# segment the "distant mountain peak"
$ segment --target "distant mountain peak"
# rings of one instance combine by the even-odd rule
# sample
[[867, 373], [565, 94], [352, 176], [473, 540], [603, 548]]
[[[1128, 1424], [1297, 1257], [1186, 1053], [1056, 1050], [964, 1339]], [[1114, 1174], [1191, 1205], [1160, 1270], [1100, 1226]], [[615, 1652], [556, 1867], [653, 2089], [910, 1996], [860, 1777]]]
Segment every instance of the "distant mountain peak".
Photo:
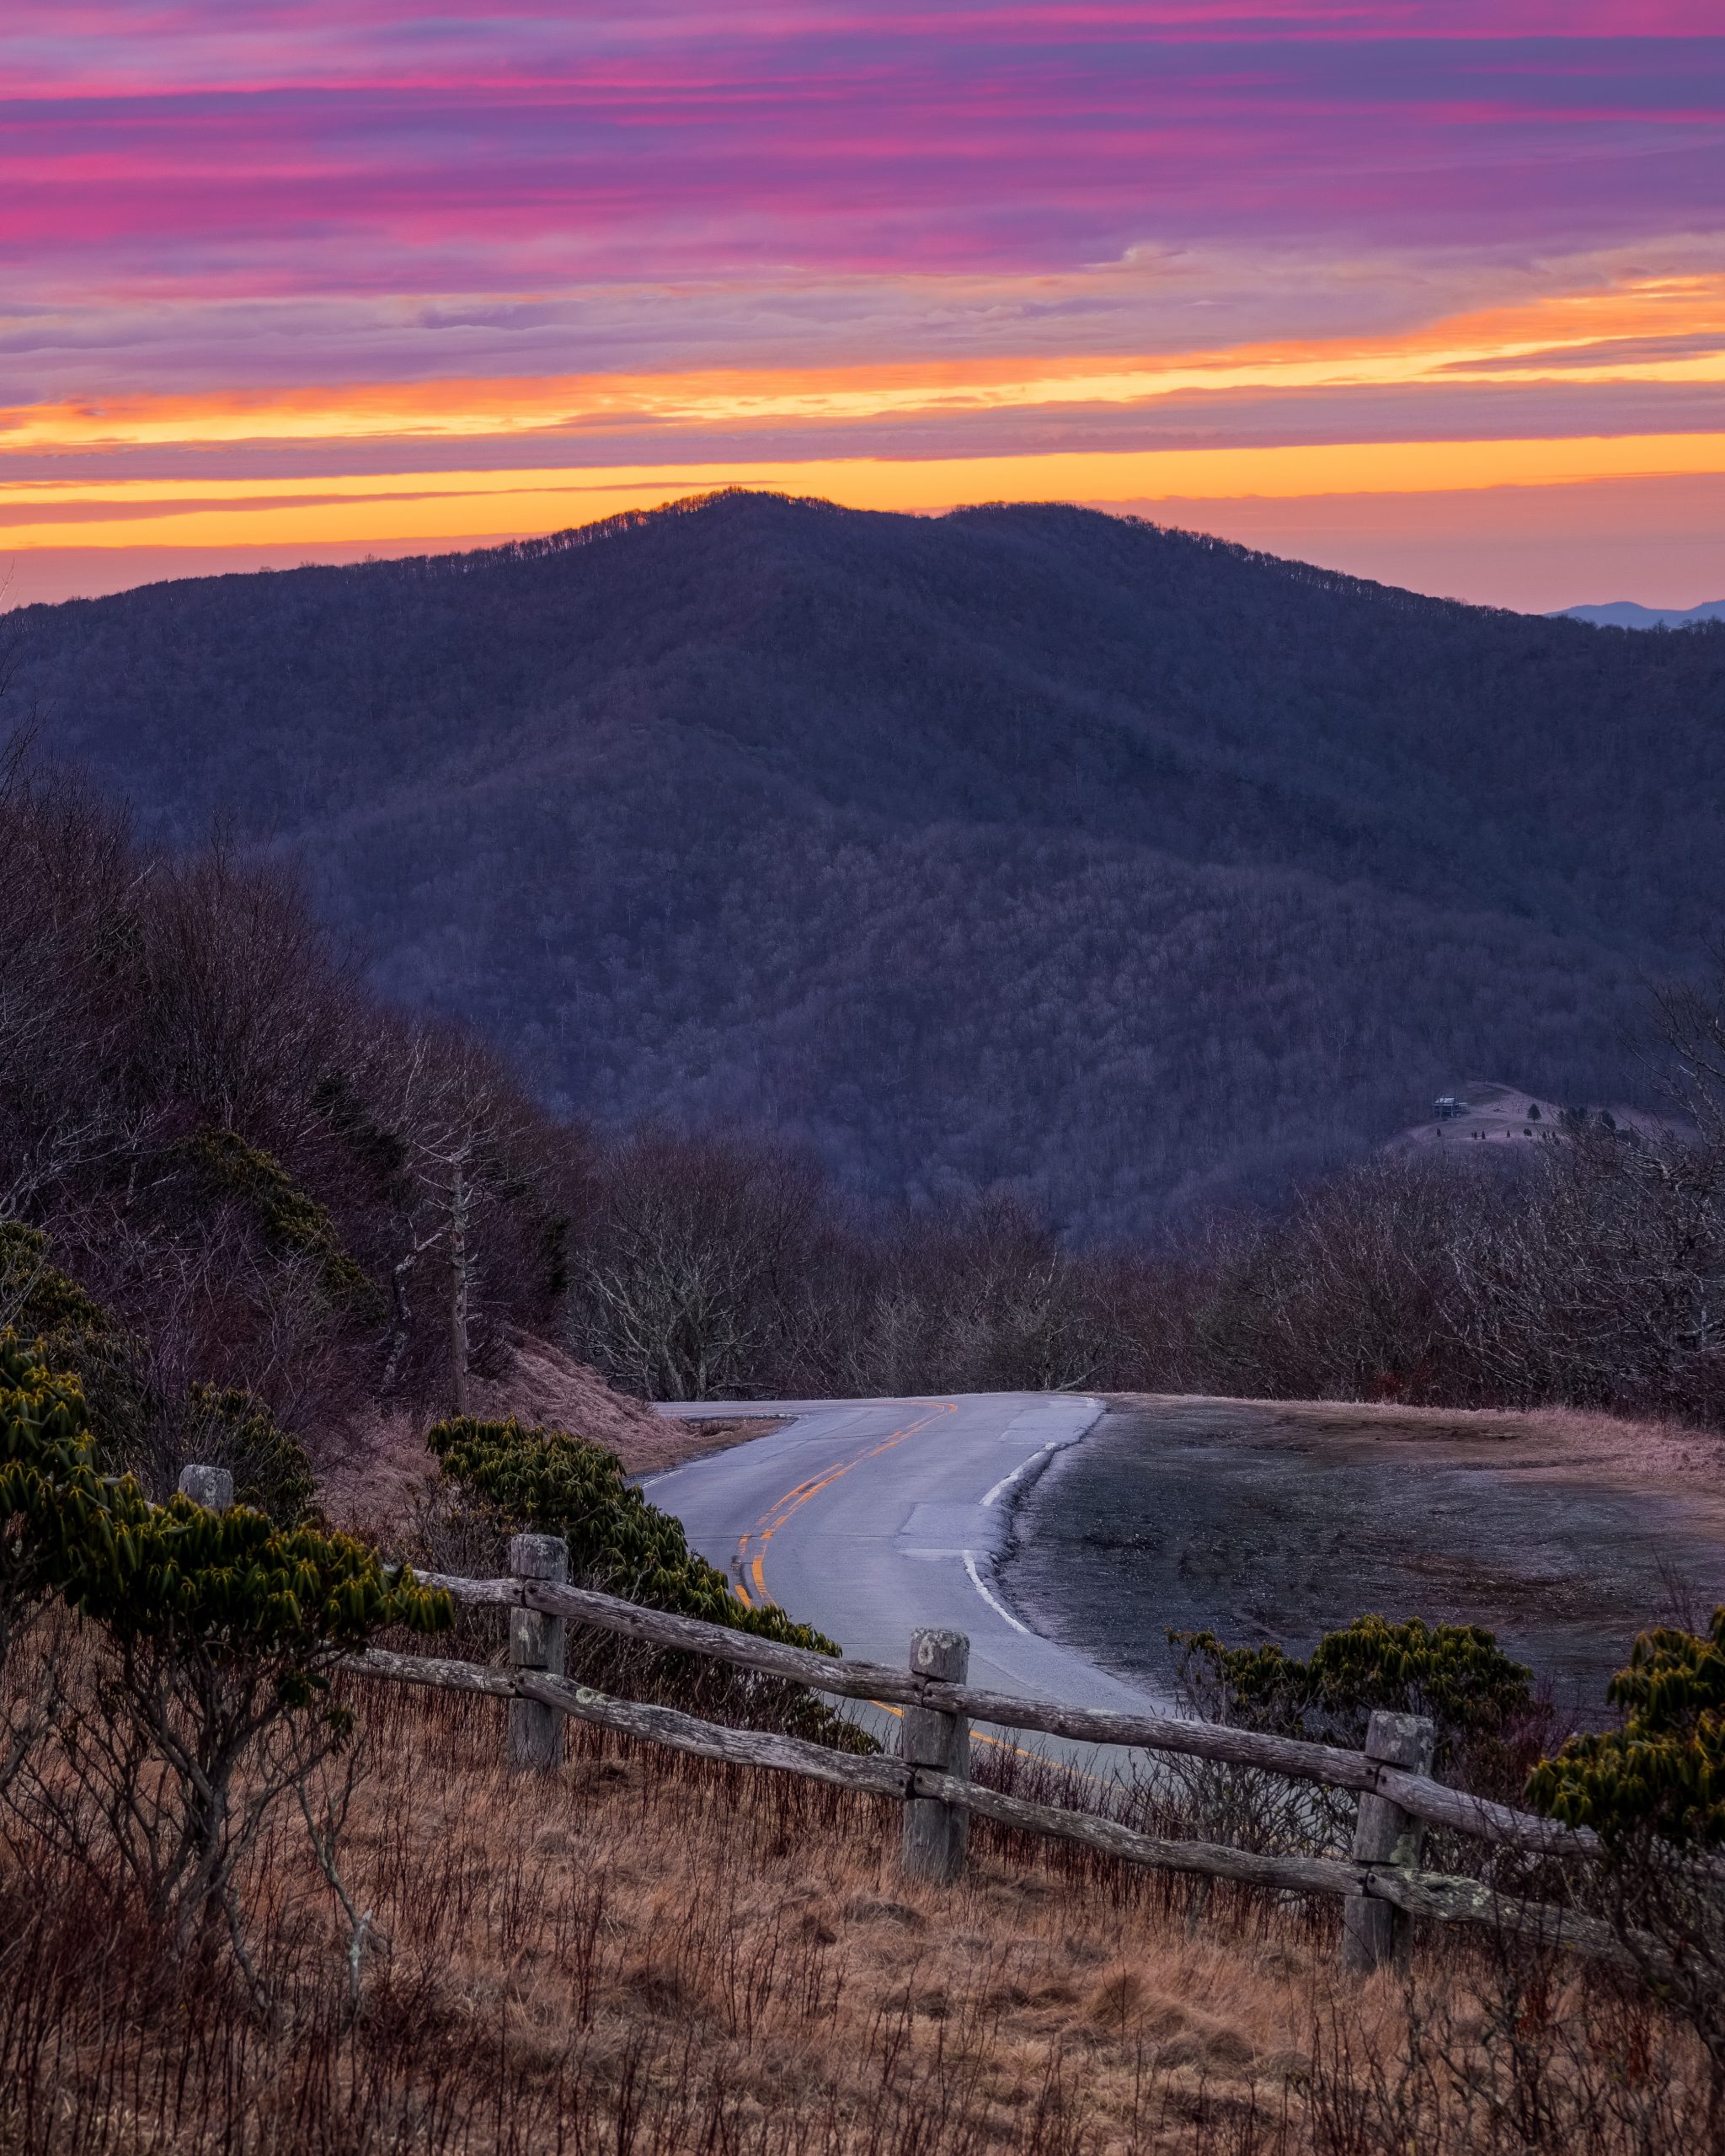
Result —
[[1717, 621], [1725, 621], [1725, 599], [1701, 603], [1686, 610], [1650, 608], [1632, 601], [1621, 600], [1594, 605], [1580, 605], [1560, 611], [1548, 618], [1578, 620], [1594, 626], [1637, 629], [1690, 627]]

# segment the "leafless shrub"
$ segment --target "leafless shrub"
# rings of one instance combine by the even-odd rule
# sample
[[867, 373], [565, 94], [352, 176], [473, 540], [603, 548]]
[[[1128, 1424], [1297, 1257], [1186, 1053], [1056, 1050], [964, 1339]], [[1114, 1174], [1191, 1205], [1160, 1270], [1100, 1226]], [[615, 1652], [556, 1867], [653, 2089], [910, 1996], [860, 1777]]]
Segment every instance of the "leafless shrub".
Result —
[[1328, 2000], [1313, 2032], [1310, 2078], [1302, 2091], [1303, 2121], [1314, 2150], [1370, 2156], [1428, 2148], [1451, 2156], [1505, 2156], [1508, 2151], [1585, 2151], [1602, 2156], [1664, 2156], [1675, 2149], [1715, 2149], [1720, 2144], [1708, 2116], [1706, 2073], [1679, 2032], [1643, 1990], [1575, 1965], [1526, 1937], [1491, 1934], [1464, 1953], [1453, 1972], [1430, 1967], [1405, 1982], [1392, 2043], [1354, 2000]]
[[510, 1327], [547, 1331], [563, 1294], [568, 1216], [583, 1173], [583, 1134], [554, 1129], [492, 1054], [452, 1027], [398, 1018], [368, 998], [290, 876], [223, 840], [180, 855], [149, 851], [84, 787], [18, 753], [0, 769], [0, 911], [8, 955], [0, 987], [0, 1215], [46, 1231], [52, 1256], [112, 1318], [108, 1351], [127, 1363], [101, 1408], [117, 1452], [160, 1489], [179, 1467], [184, 1406], [194, 1382], [249, 1391], [287, 1427], [333, 1437], [377, 1401], [445, 1407], [499, 1358]]
[[767, 1145], [721, 1139], [697, 1139], [650, 1129], [608, 1154], [601, 1164], [596, 1202], [576, 1254], [572, 1340], [576, 1350], [617, 1380], [650, 1398], [674, 1400], [734, 1396], [818, 1356], [823, 1297], [812, 1289], [827, 1267], [820, 1187], [806, 1163]]
[[[21, 1832], [105, 1885], [129, 1884], [150, 1924], [163, 1927], [179, 1955], [208, 1945], [212, 1920], [224, 1928], [259, 2005], [270, 2005], [244, 1934], [238, 1895], [238, 1876], [286, 1801], [310, 1812], [311, 1790], [347, 1744], [346, 1724], [316, 1705], [296, 1710], [282, 1701], [279, 1669], [187, 1651], [177, 1642], [144, 1636], [113, 1643], [86, 1641], [75, 1687], [69, 1687], [44, 1737], [27, 1755], [5, 1796]], [[334, 1834], [345, 1806], [323, 1802], [323, 1848], [333, 1870]]]

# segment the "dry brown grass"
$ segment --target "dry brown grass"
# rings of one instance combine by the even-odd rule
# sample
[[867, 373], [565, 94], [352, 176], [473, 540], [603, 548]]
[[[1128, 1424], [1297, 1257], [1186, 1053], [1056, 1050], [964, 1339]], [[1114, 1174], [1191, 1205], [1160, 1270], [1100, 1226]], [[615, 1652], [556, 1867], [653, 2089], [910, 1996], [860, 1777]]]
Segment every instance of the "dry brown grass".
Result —
[[[363, 1953], [358, 2009], [349, 1987], [349, 1930], [291, 1822], [249, 1885], [275, 2019], [261, 2024], [222, 1954], [194, 1968], [170, 1965], [121, 1903], [13, 1830], [0, 1879], [0, 2148], [44, 2156], [184, 2152], [574, 2151], [624, 2156], [977, 2156], [996, 2149], [1037, 2156], [1358, 2156], [1560, 2147], [1567, 2156], [1651, 2156], [1692, 2125], [1679, 2042], [1638, 2007], [1538, 1970], [1505, 1980], [1486, 1947], [1442, 1937], [1421, 1950], [1423, 1995], [1413, 2020], [1396, 1979], [1348, 1987], [1335, 1975], [1333, 1914], [1124, 1869], [1080, 1850], [980, 1828], [966, 1882], [944, 1892], [900, 1879], [893, 1807], [811, 1785], [708, 1765], [576, 1730], [560, 1774], [526, 1779], [504, 1769], [497, 1703], [373, 1688], [361, 1699], [369, 1768], [342, 1846], [344, 1882], [380, 1942]], [[1546, 2121], [1499, 2130], [1538, 2079], [1489, 2042], [1494, 2015], [1530, 2057], [1545, 2045]], [[1479, 2107], [1439, 2057], [1447, 2045], [1477, 2085], [1509, 2073], [1507, 2100]], [[1577, 2109], [1590, 2074], [1617, 2111], [1589, 2127]]]
[[1194, 1408], [1239, 1411], [1272, 1437], [1402, 1442], [1434, 1449], [1513, 1447], [1517, 1456], [1503, 1455], [1519, 1470], [1642, 1487], [1648, 1478], [1717, 1485], [1725, 1465], [1725, 1435], [1674, 1419], [1631, 1418], [1590, 1410], [1562, 1407], [1518, 1410], [1440, 1408], [1374, 1401], [1238, 1399], [1199, 1395], [1113, 1394], [1110, 1403], [1146, 1410]]
[[690, 1460], [774, 1433], [790, 1426], [793, 1417], [747, 1416], [731, 1417], [686, 1417], [673, 1416], [661, 1418], [661, 1454], [649, 1468], [625, 1463], [630, 1472], [658, 1473]]

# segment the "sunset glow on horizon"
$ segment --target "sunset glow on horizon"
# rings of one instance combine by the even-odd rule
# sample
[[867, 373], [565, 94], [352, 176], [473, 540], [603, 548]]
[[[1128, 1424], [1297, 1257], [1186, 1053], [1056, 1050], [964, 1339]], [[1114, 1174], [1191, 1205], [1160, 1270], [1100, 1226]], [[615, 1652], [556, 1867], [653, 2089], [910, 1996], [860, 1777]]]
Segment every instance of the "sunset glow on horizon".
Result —
[[793, 0], [724, 15], [662, 3], [560, 11], [526, 0], [440, 15], [401, 0], [19, 3], [1, 22], [0, 577], [12, 601], [115, 589], [166, 574], [435, 549], [548, 531], [725, 484], [763, 485], [868, 507], [936, 510], [982, 499], [1073, 499], [1194, 525], [1416, 587], [1526, 607], [1628, 595], [1674, 606], [1725, 595], [1725, 44], [1712, 4], [1391, 0], [849, 7]]

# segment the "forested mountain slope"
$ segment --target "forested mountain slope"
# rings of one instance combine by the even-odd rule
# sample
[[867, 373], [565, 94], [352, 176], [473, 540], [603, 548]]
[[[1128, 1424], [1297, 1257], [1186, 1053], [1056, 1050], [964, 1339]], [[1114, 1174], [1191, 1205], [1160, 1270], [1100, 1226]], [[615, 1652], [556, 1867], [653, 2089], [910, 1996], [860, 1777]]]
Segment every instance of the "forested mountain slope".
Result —
[[354, 934], [385, 989], [467, 1014], [526, 1058], [547, 1097], [605, 1116], [733, 1113], [811, 1139], [857, 1186], [884, 1193], [1013, 1178], [1088, 1227], [1130, 1228], [1209, 1194], [1267, 1185], [1405, 1126], [1462, 1072], [1486, 1067], [1559, 1099], [1631, 1094], [1642, 979], [1693, 964], [1725, 917], [1725, 627], [1658, 638], [1439, 603], [1148, 526], [1059, 506], [987, 507], [926, 520], [733, 494], [542, 544], [435, 560], [197, 580], [25, 612], [13, 708], [135, 803], [147, 835], [193, 840], [217, 819], [301, 858], [326, 915]]

